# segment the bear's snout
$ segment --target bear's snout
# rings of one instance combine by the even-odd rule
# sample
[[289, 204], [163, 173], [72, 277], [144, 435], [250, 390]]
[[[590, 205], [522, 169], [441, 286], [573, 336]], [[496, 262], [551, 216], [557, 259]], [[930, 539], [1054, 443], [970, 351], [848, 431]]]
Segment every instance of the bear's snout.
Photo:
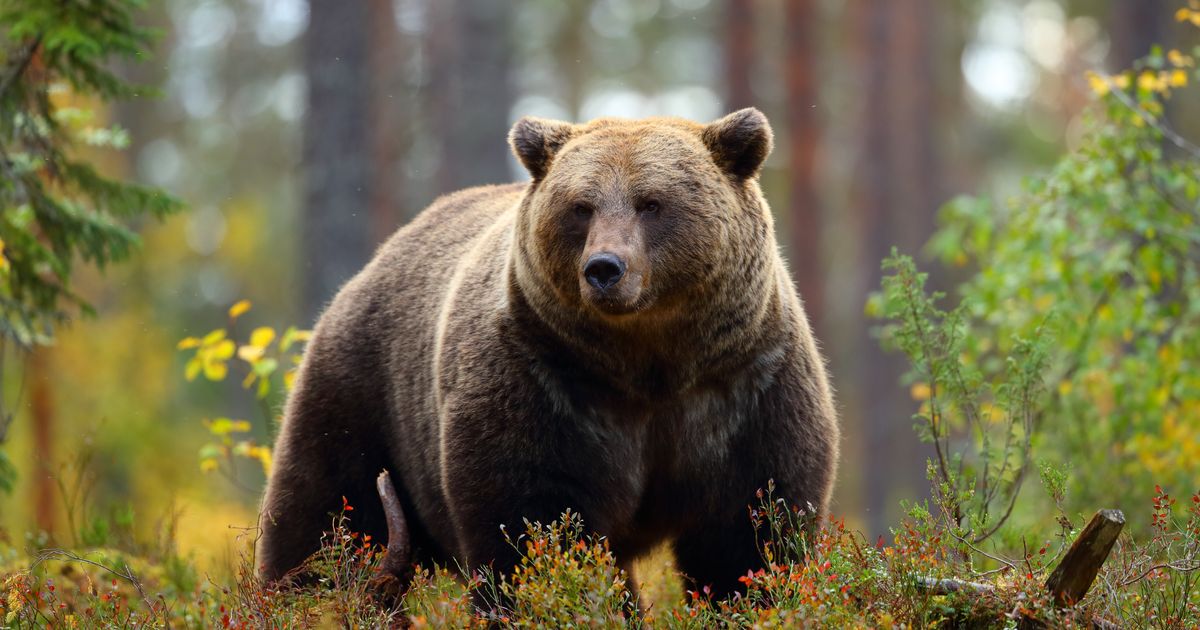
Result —
[[584, 266], [584, 276], [588, 283], [600, 291], [606, 290], [618, 283], [625, 273], [626, 265], [617, 255], [606, 252], [591, 255]]

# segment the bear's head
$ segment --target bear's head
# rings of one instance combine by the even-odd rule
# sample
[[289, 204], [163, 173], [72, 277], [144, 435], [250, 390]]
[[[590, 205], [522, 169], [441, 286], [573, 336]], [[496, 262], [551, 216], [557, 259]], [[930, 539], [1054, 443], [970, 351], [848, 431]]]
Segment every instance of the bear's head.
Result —
[[[713, 293], [716, 284], [727, 284], [752, 272], [745, 267], [766, 265], [774, 246], [770, 214], [758, 187], [757, 175], [772, 146], [772, 133], [764, 114], [749, 107], [706, 125], [669, 117], [643, 120], [600, 119], [582, 125], [528, 117], [517, 122], [508, 136], [514, 152], [533, 178], [518, 212], [516, 271], [519, 283], [583, 317], [614, 323], [652, 314], [687, 312]], [[752, 286], [734, 287], [734, 291], [755, 290]]]

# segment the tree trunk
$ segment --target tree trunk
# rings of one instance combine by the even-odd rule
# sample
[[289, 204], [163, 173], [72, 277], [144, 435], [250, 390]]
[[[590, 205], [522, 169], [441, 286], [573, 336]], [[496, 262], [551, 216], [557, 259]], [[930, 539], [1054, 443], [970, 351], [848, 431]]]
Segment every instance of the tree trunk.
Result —
[[[933, 64], [934, 18], [930, 0], [857, 0], [850, 8], [859, 88], [862, 98], [859, 167], [854, 171], [855, 198], [853, 202], [861, 246], [862, 298], [879, 288], [882, 275], [880, 264], [894, 246], [909, 254], [916, 254], [931, 230], [938, 200], [939, 171], [934, 148], [937, 83]], [[870, 332], [876, 322], [862, 321], [857, 354], [857, 400], [866, 450], [865, 499], [870, 533], [884, 535], [900, 497], [925, 494], [924, 462], [928, 454], [911, 429], [911, 415], [915, 407], [898, 384], [906, 365], [900, 355], [884, 352]]]
[[1110, 12], [1110, 29], [1112, 41], [1109, 56], [1109, 65], [1112, 72], [1131, 68], [1134, 61], [1149, 54], [1154, 44], [1165, 44], [1166, 26], [1178, 3], [1165, 0], [1112, 0]]
[[784, 7], [785, 39], [786, 50], [784, 66], [787, 110], [788, 180], [791, 186], [788, 215], [791, 268], [808, 315], [818, 338], [824, 338], [825, 305], [824, 282], [825, 268], [822, 253], [822, 210], [816, 185], [814, 169], [820, 137], [816, 106], [817, 96], [816, 92], [814, 30], [817, 11], [813, 0], [787, 0]]
[[725, 10], [724, 76], [726, 95], [726, 105], [728, 112], [747, 107], [757, 105], [752, 88], [752, 76], [755, 65], [754, 42], [755, 37], [754, 10], [755, 0], [727, 0]]
[[52, 349], [48, 347], [37, 347], [30, 352], [27, 361], [27, 376], [30, 388], [30, 408], [33, 433], [33, 444], [30, 469], [33, 475], [35, 524], [38, 529], [53, 534], [56, 525], [57, 505], [57, 493], [53, 466], [55, 459], [56, 418], [52, 380]]
[[562, 82], [564, 102], [568, 114], [567, 119], [571, 121], [579, 121], [587, 92], [587, 80], [592, 70], [592, 62], [587, 39], [590, 29], [588, 19], [589, 5], [582, 2], [570, 2], [566, 4], [563, 25], [554, 41], [554, 49], [559, 54], [554, 55], [557, 77]]
[[434, 121], [442, 151], [437, 178], [439, 191], [445, 193], [476, 185], [505, 183], [513, 180], [508, 166], [509, 154], [506, 137], [512, 122], [510, 112], [513, 98], [509, 74], [511, 63], [510, 12], [504, 4], [487, 0], [445, 0], [433, 4], [429, 48], [434, 72], [432, 89]]
[[385, 0], [370, 0], [369, 5], [370, 19], [369, 84], [370, 183], [369, 191], [370, 241], [373, 246], [386, 239], [399, 225], [402, 214], [403, 186], [402, 153], [401, 149], [404, 132], [404, 85], [399, 68], [404, 63], [392, 2]]
[[308, 80], [308, 104], [304, 125], [303, 157], [305, 181], [301, 258], [304, 262], [302, 302], [304, 316], [311, 322], [340, 286], [364, 265], [370, 253], [372, 155], [367, 104], [371, 102], [370, 75], [371, 4], [385, 0], [346, 3], [335, 0], [313, 0], [310, 4], [310, 21], [304, 44], [303, 61]]

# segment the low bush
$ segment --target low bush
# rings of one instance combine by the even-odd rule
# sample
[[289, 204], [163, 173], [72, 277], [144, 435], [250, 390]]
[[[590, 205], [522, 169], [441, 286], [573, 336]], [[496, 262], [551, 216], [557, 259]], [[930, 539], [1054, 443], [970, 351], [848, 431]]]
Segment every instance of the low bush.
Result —
[[595, 628], [832, 627], [1007, 627], [1031, 621], [1058, 627], [1190, 628], [1200, 623], [1200, 492], [1181, 505], [1162, 490], [1155, 495], [1150, 513], [1156, 533], [1146, 541], [1122, 536], [1088, 596], [1069, 609], [1057, 609], [1043, 583], [1076, 532], [1008, 558], [976, 549], [925, 506], [912, 506], [890, 541], [870, 541], [836, 521], [808, 528], [807, 515], [767, 489], [746, 523], [759, 534], [764, 568], [741, 577], [746, 592], [714, 602], [701, 587], [674, 601], [635, 601], [628, 583], [603, 538], [588, 534], [580, 516], [569, 512], [551, 524], [527, 523], [527, 530], [511, 542], [523, 557], [511, 576], [484, 571], [469, 575], [442, 567], [418, 567], [411, 588], [399, 603], [374, 587], [373, 578], [384, 551], [377, 541], [348, 530], [344, 516], [335, 517], [320, 549], [304, 567], [311, 580], [301, 587], [263, 585], [253, 575], [249, 546], [232, 580], [199, 579], [185, 561], [176, 557], [141, 557], [110, 549], [93, 549], [78, 553], [48, 549], [21, 563], [8, 551], [8, 567], [0, 572], [0, 614], [4, 627], [138, 627], [150, 625], [185, 628], [368, 627], [591, 627]]

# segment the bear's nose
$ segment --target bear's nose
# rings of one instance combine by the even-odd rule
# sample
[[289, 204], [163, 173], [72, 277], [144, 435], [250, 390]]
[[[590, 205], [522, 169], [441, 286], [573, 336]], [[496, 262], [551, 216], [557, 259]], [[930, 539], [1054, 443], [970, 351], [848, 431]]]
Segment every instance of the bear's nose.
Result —
[[600, 290], [605, 290], [616, 284], [623, 276], [626, 268], [624, 262], [616, 255], [609, 253], [600, 253], [592, 256], [588, 259], [584, 267], [584, 275], [589, 284]]

